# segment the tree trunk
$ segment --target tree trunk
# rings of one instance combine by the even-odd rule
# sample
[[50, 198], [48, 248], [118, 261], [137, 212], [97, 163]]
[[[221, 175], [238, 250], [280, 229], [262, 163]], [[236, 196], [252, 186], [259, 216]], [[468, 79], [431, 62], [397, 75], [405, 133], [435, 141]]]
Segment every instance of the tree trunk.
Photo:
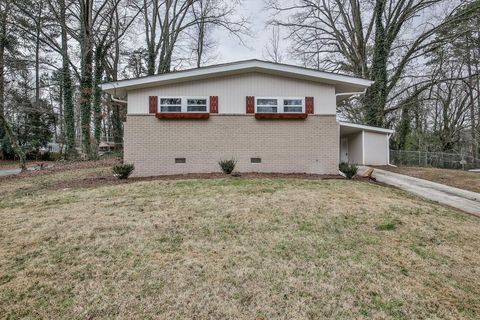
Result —
[[82, 150], [86, 157], [90, 158], [92, 154], [91, 141], [91, 107], [93, 87], [93, 55], [92, 22], [92, 0], [81, 0], [81, 61], [80, 102], [81, 129], [82, 137]]
[[[5, 117], [5, 59], [6, 41], [0, 41], [0, 127], [2, 128], [12, 145], [12, 147], [15, 153], [19, 158], [20, 162], [20, 167], [22, 171], [26, 170], [26, 157], [24, 152], [19, 143], [16, 133], [12, 129]], [[9, 1], [5, 5], [5, 9], [1, 16], [2, 19], [0, 27], [0, 39], [7, 39], [7, 19], [9, 12]]]
[[40, 101], [40, 40], [42, 24], [42, 15], [43, 3], [41, 0], [39, 3], [39, 9], [36, 24], [36, 30], [35, 53], [35, 107], [39, 109]]
[[65, 146], [65, 158], [68, 160], [75, 160], [78, 156], [75, 146], [75, 123], [74, 104], [73, 99], [74, 89], [72, 85], [72, 82], [69, 63], [70, 63], [68, 52], [68, 38], [66, 22], [66, 11], [65, 0], [59, 0], [60, 12], [61, 35], [62, 65], [62, 72], [61, 76], [63, 100], [63, 106], [65, 129], [65, 134], [64, 138]]
[[112, 107], [112, 132], [113, 138], [115, 145], [115, 149], [118, 150], [121, 148], [119, 147], [123, 145], [123, 126], [122, 124], [120, 111], [122, 107], [123, 106], [116, 102], [113, 102]]
[[[197, 42], [197, 59], [196, 64], [197, 68], [200, 68], [201, 66], [204, 48], [205, 36], [205, 30], [206, 26], [203, 18], [202, 18], [198, 26], [199, 30]], [[276, 61], [274, 62], [278, 62], [280, 61]]]
[[102, 126], [102, 100], [101, 102], [102, 95], [102, 91], [99, 85], [101, 83], [103, 72], [103, 50], [101, 46], [96, 48], [95, 57], [95, 64], [94, 87], [93, 111], [94, 115], [94, 130], [95, 146], [93, 154], [96, 156], [100, 142], [101, 138]]
[[467, 33], [466, 38], [466, 55], [467, 61], [466, 61], [469, 79], [468, 77], [468, 92], [470, 104], [470, 119], [471, 141], [471, 151], [473, 163], [475, 163], [477, 158], [478, 149], [478, 145], [476, 137], [476, 118], [474, 92], [473, 94], [474, 88], [473, 77], [472, 72], [472, 68], [470, 40], [470, 33]]
[[383, 15], [385, 4], [385, 0], [377, 0], [374, 13], [375, 15], [375, 41], [374, 45], [371, 72], [371, 80], [374, 81], [373, 85], [368, 89], [364, 98], [364, 104], [366, 112], [365, 117], [366, 123], [369, 125], [381, 127], [384, 125], [384, 111], [387, 99], [387, 69], [388, 51], [386, 47], [386, 35], [383, 20]]

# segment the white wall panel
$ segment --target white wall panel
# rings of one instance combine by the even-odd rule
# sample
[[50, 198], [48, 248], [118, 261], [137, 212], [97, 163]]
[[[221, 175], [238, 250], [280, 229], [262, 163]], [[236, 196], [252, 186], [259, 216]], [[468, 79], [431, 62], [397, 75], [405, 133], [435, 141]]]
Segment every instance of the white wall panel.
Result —
[[247, 73], [249, 74], [236, 75], [203, 80], [186, 82], [135, 90], [128, 92], [128, 114], [143, 114], [148, 113], [148, 96], [219, 96], [219, 114], [245, 114], [245, 102], [246, 96], [262, 96], [299, 97], [314, 96], [314, 102], [315, 114], [336, 114], [336, 103], [335, 90], [332, 85], [322, 84], [314, 82], [295, 79], [258, 73]]
[[378, 133], [365, 131], [364, 141], [365, 153], [365, 165], [388, 165], [388, 146], [387, 139], [388, 135], [383, 133]]

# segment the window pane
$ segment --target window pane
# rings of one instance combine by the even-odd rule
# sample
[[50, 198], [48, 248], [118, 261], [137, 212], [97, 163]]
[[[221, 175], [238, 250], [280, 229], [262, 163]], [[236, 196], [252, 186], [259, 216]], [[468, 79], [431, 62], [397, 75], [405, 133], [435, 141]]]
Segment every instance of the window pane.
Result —
[[187, 107], [187, 111], [190, 112], [206, 112], [207, 110], [207, 109], [206, 105], [188, 105]]
[[181, 105], [181, 98], [161, 98], [160, 101], [160, 105]]
[[277, 99], [257, 99], [257, 105], [260, 106], [277, 106]]
[[181, 112], [181, 107], [180, 105], [176, 106], [171, 106], [167, 105], [165, 106], [161, 106], [161, 112]]
[[189, 98], [191, 99], [187, 99], [187, 112], [206, 112], [207, 110], [207, 99], [201, 99]]
[[277, 108], [276, 106], [274, 107], [267, 107], [257, 106], [257, 112], [271, 113], [275, 113], [277, 112]]
[[284, 105], [287, 106], [302, 106], [302, 100], [300, 99], [284, 99]]
[[302, 111], [302, 99], [283, 99], [284, 108], [284, 112], [290, 112], [301, 113]]
[[188, 99], [187, 101], [187, 105], [205, 105], [207, 104], [207, 100], [205, 99]]
[[302, 112], [302, 108], [301, 106], [297, 107], [299, 106], [290, 107], [286, 106], [284, 108], [284, 112], [291, 112], [300, 113]]

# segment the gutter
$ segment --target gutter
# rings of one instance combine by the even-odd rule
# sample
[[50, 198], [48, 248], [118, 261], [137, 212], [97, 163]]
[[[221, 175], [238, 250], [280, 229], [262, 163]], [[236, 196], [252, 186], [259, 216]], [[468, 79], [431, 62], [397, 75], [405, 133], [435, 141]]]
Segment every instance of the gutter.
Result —
[[337, 96], [348, 96], [360, 94], [365, 94], [367, 90], [367, 89], [362, 90], [364, 91], [359, 92], [355, 92], [339, 93], [335, 95]]

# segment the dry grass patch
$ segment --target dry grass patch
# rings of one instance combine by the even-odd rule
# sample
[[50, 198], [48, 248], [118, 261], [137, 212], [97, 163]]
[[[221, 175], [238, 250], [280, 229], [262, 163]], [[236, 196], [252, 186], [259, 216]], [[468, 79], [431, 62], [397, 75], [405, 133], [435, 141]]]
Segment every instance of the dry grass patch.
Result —
[[247, 319], [390, 318], [397, 319], [428, 318], [475, 319], [480, 317], [480, 252], [480, 220], [392, 189], [356, 181], [331, 180], [325, 181], [290, 179], [238, 179], [151, 181], [83, 189], [50, 191], [36, 184], [47, 186], [57, 179], [74, 179], [98, 172], [94, 169], [19, 180], [0, 185], [0, 314], [7, 319], [31, 318], [72, 319], [125, 319], [182, 318]]
[[462, 189], [480, 193], [480, 173], [449, 169], [430, 168], [418, 167], [402, 167], [383, 166], [382, 169], [419, 178], [424, 179]]

